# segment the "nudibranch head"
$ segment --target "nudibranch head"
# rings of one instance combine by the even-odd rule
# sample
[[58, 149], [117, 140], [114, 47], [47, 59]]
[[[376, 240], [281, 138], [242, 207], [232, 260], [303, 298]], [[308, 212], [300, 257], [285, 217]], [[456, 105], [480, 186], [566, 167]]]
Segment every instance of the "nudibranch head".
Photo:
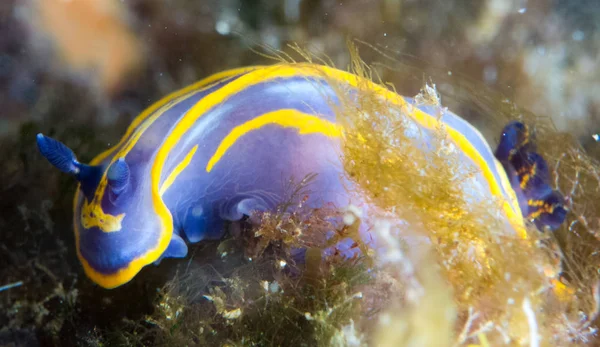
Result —
[[[167, 251], [171, 237], [163, 237], [166, 232], [161, 219], [154, 212], [152, 197], [143, 191], [147, 182], [137, 180], [128, 163], [126, 158], [113, 158], [95, 166], [80, 163], [72, 151], [65, 145], [53, 139], [38, 133], [37, 138], [38, 148], [44, 157], [53, 165], [63, 172], [73, 175], [80, 184], [74, 200], [74, 224], [77, 253], [86, 273], [93, 281], [106, 288], [111, 288], [124, 284], [136, 275], [143, 266], [156, 261]], [[184, 256], [188, 251], [182, 239], [180, 243], [175, 241], [168, 251], [176, 255]]]

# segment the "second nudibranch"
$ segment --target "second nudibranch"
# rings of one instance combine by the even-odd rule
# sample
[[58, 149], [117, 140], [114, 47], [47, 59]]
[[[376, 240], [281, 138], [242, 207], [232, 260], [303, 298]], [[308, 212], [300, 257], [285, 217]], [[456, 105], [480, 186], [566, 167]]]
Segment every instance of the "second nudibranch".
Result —
[[288, 193], [290, 179], [299, 180], [311, 174], [316, 174], [310, 186], [311, 193], [306, 204], [315, 207], [331, 204], [341, 207], [363, 203], [361, 197], [351, 192], [352, 183], [344, 176], [340, 147], [344, 129], [336, 121], [335, 106], [340, 103], [333, 82], [359, 94], [361, 88], [369, 88], [394, 105], [411, 105], [409, 114], [415, 121], [415, 133], [431, 136], [441, 121], [465, 159], [481, 171], [471, 189], [475, 198], [497, 197], [505, 200], [504, 211], [517, 230], [523, 225], [523, 216], [532, 218], [541, 227], [557, 227], [564, 218], [561, 197], [549, 187], [543, 160], [524, 143], [526, 129], [515, 123], [506, 128], [496, 157], [478, 131], [458, 116], [446, 110], [440, 118], [429, 106], [416, 105], [414, 101], [355, 75], [328, 67], [310, 64], [289, 64], [237, 69], [217, 74], [172, 94], [154, 104], [135, 119], [119, 143], [97, 157], [88, 165], [78, 162], [73, 152], [60, 142], [40, 134], [37, 139], [40, 152], [57, 168], [76, 177], [80, 184], [74, 199], [74, 229], [78, 256], [87, 274], [93, 281], [106, 288], [117, 287], [129, 281], [145, 266], [165, 257], [184, 257], [187, 253], [186, 241], [191, 243], [223, 237], [224, 221], [237, 221], [257, 210], [272, 210]]

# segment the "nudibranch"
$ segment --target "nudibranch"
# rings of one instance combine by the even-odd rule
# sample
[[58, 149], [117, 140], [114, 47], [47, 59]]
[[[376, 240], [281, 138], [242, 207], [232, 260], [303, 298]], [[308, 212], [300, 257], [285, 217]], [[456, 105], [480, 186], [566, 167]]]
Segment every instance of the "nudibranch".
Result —
[[479, 171], [478, 180], [482, 195], [500, 197], [505, 201], [504, 211], [517, 229], [523, 226], [524, 217], [532, 219], [540, 227], [556, 228], [564, 218], [561, 196], [550, 188], [546, 164], [529, 144], [528, 129], [520, 123], [512, 123], [504, 130], [500, 144], [495, 155], [480, 133], [462, 118], [447, 110], [440, 116], [431, 106], [421, 105], [365, 78], [326, 66], [296, 63], [235, 69], [217, 74], [167, 96], [144, 111], [134, 120], [119, 143], [99, 155], [88, 165], [79, 162], [71, 150], [57, 140], [38, 134], [37, 143], [42, 155], [58, 169], [75, 177], [80, 182], [74, 198], [74, 231], [78, 256], [88, 277], [102, 287], [113, 288], [128, 282], [145, 266], [166, 257], [185, 257], [188, 243], [222, 238], [226, 221], [237, 221], [257, 210], [262, 211], [273, 209], [283, 198], [288, 180], [316, 173], [306, 205], [317, 207], [327, 203], [344, 206], [361, 202], [347, 190], [352, 184], [343, 172], [340, 144], [344, 137], [344, 130], [337, 118], [335, 106], [339, 101], [334, 83], [359, 94], [359, 88], [368, 88], [392, 105], [404, 107], [422, 136], [433, 136], [434, 129], [443, 124], [455, 146]]

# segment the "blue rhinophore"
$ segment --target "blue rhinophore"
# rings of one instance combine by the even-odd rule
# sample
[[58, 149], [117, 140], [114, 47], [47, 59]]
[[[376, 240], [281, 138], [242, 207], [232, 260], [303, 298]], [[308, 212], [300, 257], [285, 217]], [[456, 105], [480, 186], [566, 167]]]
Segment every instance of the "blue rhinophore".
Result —
[[72, 150], [62, 143], [56, 140], [39, 133], [36, 138], [39, 151], [50, 163], [61, 171], [68, 174], [77, 175], [80, 173], [81, 165], [76, 159], [76, 157]]

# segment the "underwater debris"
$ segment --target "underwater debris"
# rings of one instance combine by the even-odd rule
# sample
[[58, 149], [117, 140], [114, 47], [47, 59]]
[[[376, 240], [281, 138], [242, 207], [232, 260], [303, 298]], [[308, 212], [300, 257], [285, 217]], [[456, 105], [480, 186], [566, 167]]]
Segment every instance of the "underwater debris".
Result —
[[24, 284], [23, 283], [22, 281], [18, 281], [13, 283], [12, 283], [1, 286], [0, 287], [0, 292], [14, 288], [19, 287]]
[[203, 297], [214, 304], [216, 309], [217, 313], [227, 320], [230, 320], [239, 318], [242, 312], [240, 308], [226, 309], [225, 305], [225, 301], [226, 297], [224, 292], [218, 287], [209, 288], [210, 295], [203, 295]]
[[[202, 344], [259, 345], [301, 344], [329, 346], [331, 341], [344, 341], [343, 332], [356, 332], [351, 321], [362, 300], [362, 293], [357, 290], [357, 285], [370, 283], [370, 275], [360, 260], [334, 257], [329, 260], [326, 267], [319, 266], [321, 271], [310, 271], [313, 277], [307, 277], [302, 275], [310, 263], [299, 258], [293, 250], [308, 245], [323, 247], [326, 232], [332, 228], [330, 208], [325, 208], [321, 212], [303, 206], [301, 191], [307, 188], [302, 179], [290, 193], [293, 197], [286, 201], [274, 212], [251, 216], [241, 228], [241, 233], [234, 237], [236, 248], [229, 252], [219, 264], [205, 264], [174, 279], [163, 291], [156, 313], [148, 319], [159, 327], [158, 340], [165, 344], [191, 342]], [[287, 236], [292, 231], [297, 231], [294, 238]], [[289, 205], [299, 206], [290, 213]], [[193, 331], [195, 337], [190, 340]]]

